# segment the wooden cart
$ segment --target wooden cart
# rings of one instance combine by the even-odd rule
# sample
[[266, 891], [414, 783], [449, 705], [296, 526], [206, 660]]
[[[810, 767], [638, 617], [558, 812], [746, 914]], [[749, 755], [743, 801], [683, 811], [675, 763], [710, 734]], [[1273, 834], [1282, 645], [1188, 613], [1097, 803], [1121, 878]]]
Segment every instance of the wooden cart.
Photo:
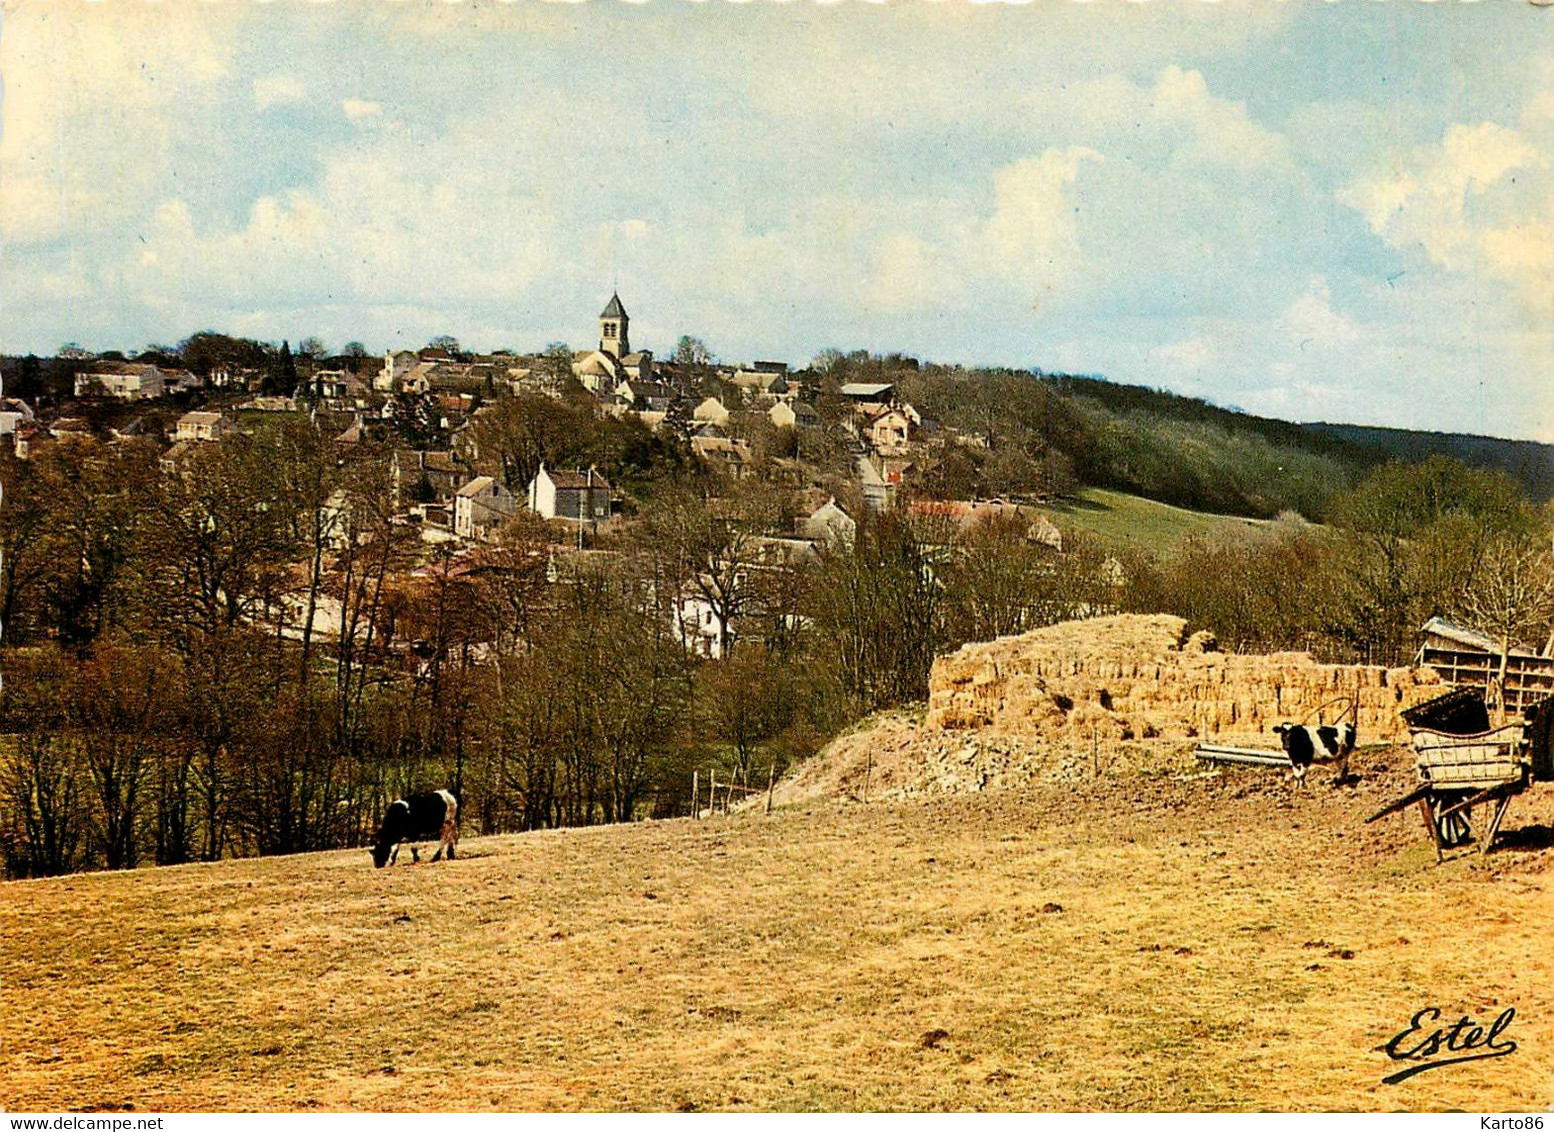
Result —
[[1488, 853], [1512, 798], [1526, 788], [1531, 778], [1531, 760], [1527, 754], [1526, 727], [1520, 722], [1469, 735], [1461, 735], [1420, 727], [1410, 729], [1420, 784], [1415, 790], [1367, 819], [1368, 823], [1417, 803], [1440, 860], [1445, 849], [1462, 845], [1472, 837], [1470, 820], [1473, 807], [1492, 806], [1489, 823], [1479, 844], [1480, 851]]

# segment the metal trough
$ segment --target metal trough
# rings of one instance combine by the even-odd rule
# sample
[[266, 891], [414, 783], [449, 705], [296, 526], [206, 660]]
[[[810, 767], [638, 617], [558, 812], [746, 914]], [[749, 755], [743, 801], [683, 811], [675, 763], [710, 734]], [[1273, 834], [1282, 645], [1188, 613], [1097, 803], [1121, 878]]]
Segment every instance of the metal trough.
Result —
[[1195, 752], [1198, 759], [1208, 762], [1260, 766], [1285, 769], [1292, 769], [1292, 764], [1287, 755], [1281, 750], [1240, 748], [1227, 746], [1207, 744], [1199, 744]]

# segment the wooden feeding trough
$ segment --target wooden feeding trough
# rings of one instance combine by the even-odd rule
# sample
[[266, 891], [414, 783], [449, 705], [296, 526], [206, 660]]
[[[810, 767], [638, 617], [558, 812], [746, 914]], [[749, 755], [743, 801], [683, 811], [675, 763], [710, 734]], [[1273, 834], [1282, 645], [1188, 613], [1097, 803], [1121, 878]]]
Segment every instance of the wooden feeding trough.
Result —
[[1491, 728], [1481, 688], [1460, 688], [1401, 713], [1409, 725], [1419, 785], [1410, 793], [1366, 819], [1368, 823], [1416, 804], [1441, 858], [1445, 849], [1465, 844], [1472, 836], [1470, 820], [1473, 807], [1491, 806], [1489, 823], [1478, 847], [1487, 854], [1513, 797], [1526, 789], [1532, 779], [1532, 760], [1528, 753], [1528, 724], [1520, 721]]

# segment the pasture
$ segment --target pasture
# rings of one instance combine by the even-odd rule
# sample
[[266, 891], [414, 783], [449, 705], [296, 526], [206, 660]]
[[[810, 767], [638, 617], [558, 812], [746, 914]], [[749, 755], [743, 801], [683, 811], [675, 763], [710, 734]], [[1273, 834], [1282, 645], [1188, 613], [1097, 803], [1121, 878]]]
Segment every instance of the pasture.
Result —
[[[0, 1053], [0, 1103], [11, 1111], [77, 1109], [193, 1110], [782, 1109], [1547, 1109], [1554, 1101], [1553, 790], [1535, 788], [1512, 809], [1505, 849], [1437, 862], [1414, 815], [1361, 822], [1406, 779], [1362, 751], [1357, 789], [1333, 790], [1320, 772], [1302, 794], [1266, 771], [1231, 771], [1218, 778], [1105, 778], [1062, 789], [894, 803], [817, 803], [715, 818], [463, 840], [457, 861], [373, 870], [366, 850], [15, 883], [0, 887], [0, 968], [10, 1020]], [[1378, 1049], [1426, 1005], [1487, 1020], [1514, 1005], [1514, 1055], [1433, 1069], [1390, 1087], [1380, 1080], [1399, 1067]]]
[[1118, 547], [1129, 547], [1163, 555], [1174, 550], [1189, 536], [1234, 542], [1255, 538], [1267, 531], [1271, 524], [1263, 520], [1195, 511], [1124, 493], [1097, 488], [1080, 488], [1071, 499], [1049, 507], [1048, 511], [1061, 522]]

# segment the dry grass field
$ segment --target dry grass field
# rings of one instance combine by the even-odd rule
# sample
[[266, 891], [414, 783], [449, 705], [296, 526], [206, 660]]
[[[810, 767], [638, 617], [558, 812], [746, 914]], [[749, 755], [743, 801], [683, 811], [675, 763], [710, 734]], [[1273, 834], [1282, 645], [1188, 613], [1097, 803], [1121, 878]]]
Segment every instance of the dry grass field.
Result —
[[[1512, 807], [1507, 848], [1437, 864], [1412, 813], [1364, 826], [1361, 819], [1407, 782], [1371, 755], [1358, 788], [1333, 790], [1322, 775], [1301, 795], [1270, 772], [1094, 781], [1047, 791], [877, 804], [818, 803], [712, 819], [466, 840], [459, 861], [373, 870], [364, 850], [9, 884], [0, 888], [0, 971], [9, 1021], [0, 1053], [0, 1102], [9, 1109], [736, 1109], [1547, 1109], [1554, 1100], [1554, 789], [1536, 787]], [[1398, 1067], [1377, 1049], [1425, 1005], [1486, 1020], [1514, 1005], [1514, 1055], [1431, 1070], [1392, 1087], [1380, 1079]]]

